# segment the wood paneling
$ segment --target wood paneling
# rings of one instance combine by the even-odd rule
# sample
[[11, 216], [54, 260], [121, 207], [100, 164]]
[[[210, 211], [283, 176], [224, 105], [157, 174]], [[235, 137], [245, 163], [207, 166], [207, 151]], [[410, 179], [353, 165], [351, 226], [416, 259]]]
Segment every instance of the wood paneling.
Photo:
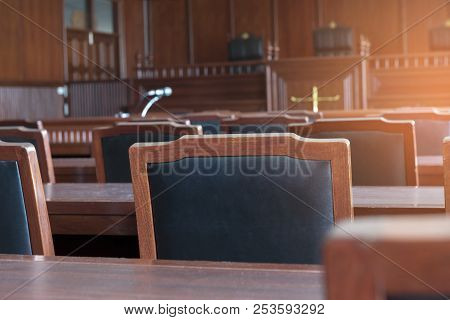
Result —
[[[447, 7], [438, 11], [425, 21], [416, 26], [408, 32], [408, 38], [407, 47], [409, 52], [426, 52], [430, 51], [430, 46], [429, 41], [431, 29], [442, 26], [446, 19], [450, 17], [449, 11], [450, 7], [448, 4]], [[425, 1], [421, 0], [407, 0], [406, 13], [406, 22], [407, 26], [412, 25], [436, 8], [448, 1], [445, 0], [429, 0]]]
[[262, 37], [266, 48], [268, 43], [272, 38], [272, 5], [271, 7], [272, 0], [232, 0], [234, 3], [234, 26], [237, 36], [242, 33], [247, 32]]
[[192, 0], [193, 27], [195, 60], [196, 63], [228, 61], [228, 54], [227, 45], [230, 38], [230, 23], [229, 12], [230, 14], [229, 0]]
[[[22, 28], [22, 24], [17, 14], [13, 12], [2, 4], [0, 4], [0, 38], [2, 39], [0, 42], [0, 62], [0, 78], [5, 81], [16, 81], [22, 79], [21, 62], [23, 59], [24, 52], [19, 49], [21, 42]], [[17, 8], [20, 4], [20, 0], [6, 0], [7, 3]]]
[[[63, 44], [55, 38], [63, 39], [62, 16], [62, 0], [33, 1], [27, 0], [9, 0], [5, 2], [10, 5], [21, 14], [15, 12], [4, 4], [0, 4], [0, 36], [2, 40], [0, 44], [0, 58], [2, 62], [0, 66], [0, 81], [50, 82], [62, 83], [64, 66], [63, 61]], [[31, 23], [27, 18], [33, 21]]]
[[0, 119], [21, 119], [36, 120], [52, 118], [59, 118], [63, 116], [63, 97], [57, 94], [56, 87], [38, 87], [26, 86], [20, 87], [0, 86]]
[[143, 18], [144, 14], [142, 11], [143, 9], [142, 0], [126, 0], [121, 7], [122, 9], [123, 25], [123, 29], [125, 41], [125, 46], [127, 69], [127, 76], [130, 78], [135, 77], [136, 57], [139, 54], [144, 54], [144, 25]]
[[280, 58], [290, 58], [307, 56], [311, 56], [314, 54], [313, 47], [313, 30], [317, 27], [316, 17], [317, 5], [315, 0], [278, 0], [278, 18], [279, 32], [278, 32], [280, 52]]
[[182, 65], [188, 63], [188, 33], [187, 8], [185, 0], [154, 0], [152, 3], [152, 17], [153, 43], [154, 63], [157, 66], [172, 65]]
[[[333, 20], [339, 25], [353, 28], [358, 49], [360, 35], [364, 35], [368, 38], [372, 45], [373, 50], [389, 39], [399, 34], [402, 28], [401, 13], [401, 1], [397, 0], [323, 0], [322, 13], [323, 23], [327, 25]], [[379, 53], [397, 53], [402, 52], [402, 40], [398, 39], [387, 46]]]
[[27, 17], [36, 22], [41, 27], [47, 31], [42, 30], [32, 23], [22, 18], [20, 18], [24, 25], [24, 35], [22, 45], [26, 47], [19, 48], [25, 52], [25, 58], [23, 66], [24, 70], [24, 79], [30, 81], [35, 81], [62, 82], [64, 77], [63, 44], [55, 38], [63, 39], [63, 0], [54, 0], [38, 1], [22, 0], [22, 13]]
[[[270, 62], [269, 67], [268, 80], [270, 84], [268, 95], [268, 110], [303, 109], [312, 109], [312, 103], [304, 100], [300, 102], [292, 102], [291, 97], [302, 99], [306, 97], [311, 98], [313, 85], [319, 87], [319, 97], [334, 97], [339, 94], [339, 100], [335, 102], [319, 102], [319, 111], [342, 109], [349, 110], [358, 108], [363, 104], [360, 85], [361, 69], [359, 66], [348, 71], [349, 67], [356, 64], [359, 59], [358, 57], [342, 57], [330, 58], [305, 58], [274, 61]], [[328, 82], [330, 79], [334, 79], [334, 81]]]
[[[148, 90], [152, 88], [158, 88], [166, 85], [173, 88], [173, 95], [163, 99], [154, 106], [153, 112], [159, 111], [182, 112], [213, 110], [261, 111], [266, 109], [266, 86], [264, 74], [249, 74], [223, 77], [219, 76], [189, 78], [185, 79], [175, 79], [137, 80], [134, 86], [143, 90]], [[140, 110], [133, 110], [137, 112]]]

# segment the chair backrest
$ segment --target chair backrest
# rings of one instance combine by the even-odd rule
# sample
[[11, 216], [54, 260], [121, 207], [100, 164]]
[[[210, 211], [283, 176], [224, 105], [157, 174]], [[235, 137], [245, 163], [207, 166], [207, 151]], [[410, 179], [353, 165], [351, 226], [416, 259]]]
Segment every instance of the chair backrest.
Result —
[[294, 116], [286, 114], [279, 114], [261, 113], [259, 114], [242, 114], [222, 121], [222, 132], [232, 134], [242, 134], [265, 133], [287, 133], [287, 128], [289, 124], [302, 123], [309, 123], [309, 118], [305, 116]]
[[184, 119], [188, 119], [192, 125], [201, 125], [203, 130], [203, 134], [217, 134], [221, 133], [221, 125], [223, 120], [234, 116], [234, 113], [227, 111], [213, 111], [209, 112], [190, 113], [182, 116]]
[[389, 186], [393, 185], [402, 186], [416, 186], [418, 183], [414, 121], [390, 121], [380, 118], [360, 118], [358, 119], [339, 119], [335, 120], [329, 119], [319, 120], [309, 125], [290, 125], [289, 131], [305, 137], [330, 139], [331, 138], [344, 138], [350, 141], [352, 161], [352, 169], [353, 185], [366, 186]]
[[442, 142], [445, 137], [450, 136], [450, 113], [441, 111], [434, 109], [422, 110], [416, 111], [409, 109], [394, 111], [385, 113], [381, 116], [386, 119], [395, 120], [415, 120], [415, 127], [417, 146], [417, 155], [419, 156], [442, 155]]
[[231, 135], [186, 136], [170, 143], [150, 144], [136, 144], [130, 150], [130, 157], [137, 214], [139, 241], [141, 258], [160, 259], [277, 263], [319, 263], [321, 242], [325, 233], [336, 221], [352, 217], [349, 143], [345, 140], [309, 141], [292, 134], [268, 134], [264, 135]]
[[61, 156], [66, 157], [90, 157], [91, 155], [92, 133], [94, 129], [100, 127], [111, 126], [120, 121], [124, 121], [123, 119], [115, 118], [107, 118], [70, 118], [50, 120], [43, 121], [44, 128], [48, 131], [52, 154], [55, 157]]
[[55, 183], [55, 177], [53, 164], [48, 134], [46, 130], [42, 129], [32, 129], [21, 127], [0, 127], [0, 140], [5, 142], [22, 143], [31, 143], [36, 148], [42, 180], [45, 183]]
[[358, 219], [353, 223], [345, 223], [334, 229], [325, 244], [324, 255], [328, 299], [444, 299], [450, 297], [450, 278], [448, 272], [450, 268], [450, 219], [444, 215], [435, 216], [431, 215], [421, 216], [414, 216], [393, 217], [393, 216], [362, 218]]
[[31, 121], [15, 119], [10, 119], [12, 120], [1, 120], [0, 123], [0, 127], [23, 127], [33, 129], [43, 129], [43, 125], [41, 121]]
[[95, 129], [93, 132], [93, 156], [96, 162], [96, 169], [97, 179], [99, 183], [110, 182], [131, 182], [130, 163], [129, 161], [128, 150], [134, 143], [141, 142], [161, 142], [174, 140], [184, 135], [195, 134], [202, 134], [202, 128], [199, 126], [183, 125], [175, 123], [165, 122], [158, 123], [153, 121], [152, 123], [123, 123], [117, 124], [113, 127]]
[[45, 196], [35, 148], [30, 144], [19, 144], [0, 142], [0, 201], [2, 208], [0, 212], [0, 254], [43, 255], [54, 255], [52, 235], [48, 216]]

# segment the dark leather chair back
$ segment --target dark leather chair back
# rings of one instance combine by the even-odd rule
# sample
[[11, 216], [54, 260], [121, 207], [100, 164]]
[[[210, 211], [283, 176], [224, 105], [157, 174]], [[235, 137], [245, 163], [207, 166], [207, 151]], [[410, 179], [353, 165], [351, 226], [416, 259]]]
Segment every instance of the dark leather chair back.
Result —
[[202, 134], [201, 126], [191, 126], [168, 122], [160, 123], [154, 123], [125, 123], [114, 127], [95, 129], [93, 137], [93, 152], [97, 165], [97, 178], [99, 182], [122, 183], [131, 182], [130, 164], [128, 151], [131, 146], [136, 143], [165, 142], [174, 140], [186, 134]]
[[0, 201], [2, 208], [0, 211], [0, 254], [9, 254], [30, 255], [32, 254], [30, 234], [29, 234], [27, 214], [24, 199], [19, 169], [16, 161], [0, 161]]
[[179, 161], [148, 165], [149, 182], [151, 191], [155, 235], [157, 245], [158, 259], [221, 261], [270, 263], [320, 263], [320, 250], [323, 237], [334, 223], [333, 210], [331, 168], [329, 161], [309, 161], [277, 156], [186, 158]]
[[106, 182], [115, 183], [124, 182], [122, 183], [131, 182], [130, 164], [129, 161], [128, 151], [131, 146], [136, 143], [157, 142], [162, 142], [174, 140], [176, 136], [153, 132], [149, 132], [147, 133], [119, 134], [119, 135], [104, 137], [101, 140], [103, 155], [104, 168], [106, 177]]
[[201, 126], [203, 130], [203, 134], [207, 135], [208, 134], [220, 134], [221, 122], [220, 120], [209, 119], [211, 120], [191, 120], [191, 124], [194, 125], [199, 125]]
[[54, 255], [53, 245], [44, 192], [39, 170], [38, 162], [35, 149], [29, 144], [13, 144], [0, 141], [0, 202], [2, 207], [0, 211], [0, 254], [35, 255]]
[[323, 138], [327, 139], [334, 138], [344, 138], [350, 140], [352, 163], [352, 175], [353, 185], [360, 186], [406, 186], [405, 163], [404, 138], [402, 134], [372, 131], [340, 131], [338, 132], [324, 132], [312, 134], [310, 138]]
[[287, 125], [283, 124], [267, 124], [263, 125], [259, 124], [244, 124], [246, 125], [231, 126], [230, 128], [230, 132], [228, 133], [235, 134], [252, 134], [273, 133], [286, 133], [287, 131]]

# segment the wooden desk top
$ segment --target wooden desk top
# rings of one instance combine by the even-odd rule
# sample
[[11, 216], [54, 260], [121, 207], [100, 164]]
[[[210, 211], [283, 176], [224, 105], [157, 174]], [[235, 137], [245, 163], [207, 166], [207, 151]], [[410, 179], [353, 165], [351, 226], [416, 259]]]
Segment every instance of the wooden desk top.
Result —
[[[45, 184], [45, 190], [52, 229], [55, 234], [62, 234], [91, 235], [101, 233], [107, 235], [136, 235], [136, 225], [134, 209], [134, 198], [131, 184], [97, 184], [73, 183], [71, 184]], [[353, 203], [355, 216], [398, 214], [422, 214], [441, 213], [445, 212], [443, 187], [353, 187]]]
[[[86, 184], [82, 183], [75, 183], [73, 184], [45, 184], [45, 191], [49, 208], [57, 208], [61, 210], [50, 210], [52, 214], [71, 214], [69, 208], [74, 207], [78, 212], [86, 207], [92, 209], [91, 203], [100, 206], [105, 207], [111, 203], [115, 206], [121, 206], [132, 210], [134, 205], [134, 198], [131, 184], [127, 183]], [[418, 208], [427, 209], [444, 209], [444, 192], [443, 187], [353, 187], [353, 204], [355, 208], [399, 208], [410, 209]], [[109, 215], [114, 213], [109, 213], [93, 211], [92, 214], [100, 215], [105, 214]], [[123, 212], [119, 212], [118, 215], [123, 215]], [[89, 209], [86, 213], [90, 213]]]
[[443, 156], [418, 156], [417, 158], [418, 166], [426, 167], [427, 166], [443, 166]]
[[165, 261], [157, 262], [118, 259], [54, 258], [11, 256], [0, 256], [0, 298], [17, 299], [115, 299], [119, 300], [132, 299], [166, 300], [171, 299], [198, 299], [207, 300], [244, 299], [267, 300], [288, 299], [292, 300], [319, 299], [324, 298], [323, 272], [320, 266], [287, 265], [277, 266], [273, 269], [261, 264], [209, 263]]
[[53, 163], [55, 168], [77, 168], [75, 167], [82, 168], [95, 168], [95, 159], [93, 158], [53, 158]]
[[377, 208], [381, 209], [386, 208], [401, 209], [444, 209], [444, 191], [443, 187], [353, 187], [353, 204], [355, 208]]

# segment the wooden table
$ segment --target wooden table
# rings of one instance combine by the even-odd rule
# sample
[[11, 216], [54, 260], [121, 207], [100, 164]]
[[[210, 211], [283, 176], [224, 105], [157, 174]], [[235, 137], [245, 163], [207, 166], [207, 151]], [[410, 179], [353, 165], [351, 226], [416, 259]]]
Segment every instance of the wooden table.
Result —
[[115, 299], [119, 300], [132, 299], [166, 300], [171, 299], [199, 299], [203, 300], [222, 299], [240, 299], [273, 300], [283, 299], [298, 300], [314, 300], [324, 298], [323, 272], [321, 266], [287, 265], [271, 265], [224, 263], [172, 262], [165, 261], [157, 262], [117, 259], [69, 258], [54, 258], [11, 256], [0, 256], [0, 298], [17, 299]]
[[97, 181], [96, 177], [95, 160], [94, 158], [53, 158], [53, 162], [55, 174], [56, 179], [57, 183], [83, 183], [95, 182]]
[[443, 156], [419, 156], [417, 159], [418, 163], [419, 183], [422, 186], [444, 186], [443, 167]]
[[[46, 184], [45, 190], [52, 229], [54, 234], [95, 235], [101, 233], [105, 235], [136, 235], [136, 225], [134, 209], [134, 198], [131, 184], [92, 184], [75, 183], [71, 184]], [[443, 213], [445, 209], [443, 187], [353, 187], [353, 204], [356, 216], [395, 214], [414, 214]]]
[[[85, 182], [85, 183], [92, 182], [96, 182], [95, 159], [91, 158], [54, 158], [53, 160], [56, 178], [57, 182], [60, 183]], [[420, 156], [417, 158], [418, 164], [419, 180], [421, 186], [443, 186], [443, 163], [442, 156]]]
[[353, 187], [353, 203], [355, 216], [380, 215], [405, 214], [421, 214], [444, 213], [445, 209], [444, 187]]

